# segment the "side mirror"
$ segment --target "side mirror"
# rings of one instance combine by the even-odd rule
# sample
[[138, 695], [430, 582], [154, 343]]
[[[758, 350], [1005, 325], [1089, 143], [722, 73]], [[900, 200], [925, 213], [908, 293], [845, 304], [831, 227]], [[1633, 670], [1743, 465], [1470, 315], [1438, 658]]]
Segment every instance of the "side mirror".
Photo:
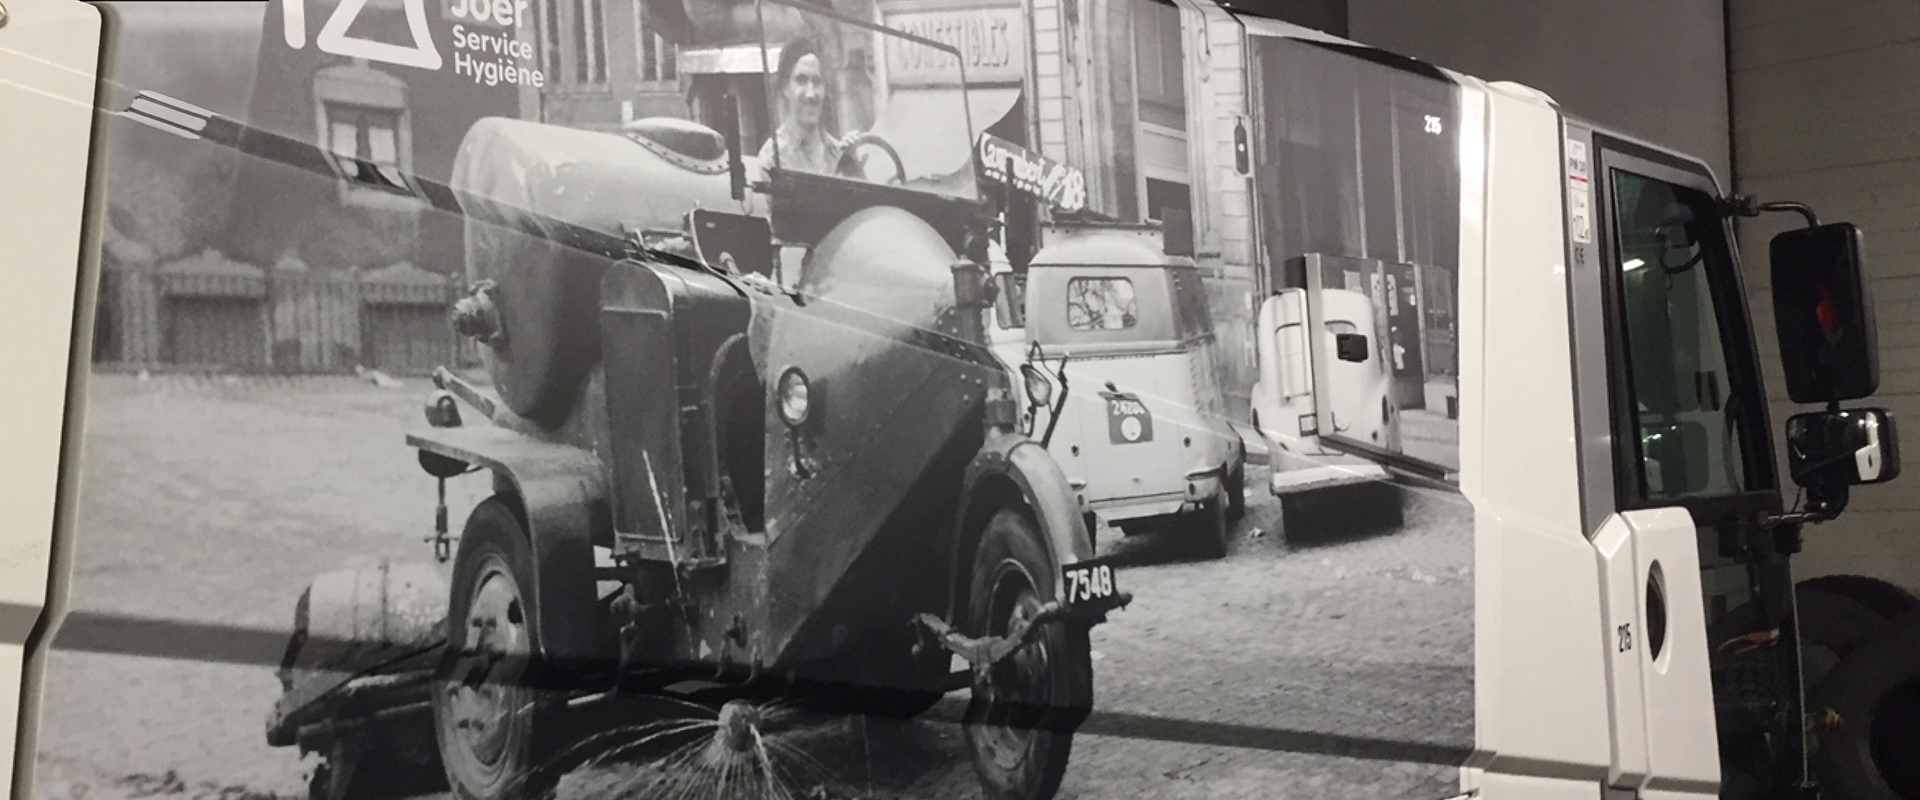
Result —
[[1704, 489], [1707, 482], [1708, 446], [1706, 428], [1698, 422], [1668, 422], [1641, 425], [1642, 455], [1647, 468], [1648, 491], [1654, 496], [1694, 493]]
[[995, 302], [995, 311], [996, 319], [1001, 327], [1008, 329], [1024, 327], [1024, 285], [1023, 276], [1017, 273], [1004, 272], [994, 275], [998, 290]]
[[1836, 223], [1787, 231], [1771, 241], [1771, 272], [1774, 309], [1788, 395], [1793, 402], [1806, 404], [1836, 402], [1865, 398], [1878, 390], [1877, 336], [1871, 299], [1863, 271], [1862, 233], [1850, 223]]
[[1892, 415], [1883, 409], [1850, 409], [1794, 415], [1788, 420], [1786, 430], [1789, 470], [1795, 483], [1804, 488], [1832, 488], [1888, 482], [1899, 476], [1900, 470], [1897, 430]]
[[1041, 371], [1030, 363], [1023, 363], [1020, 368], [1025, 384], [1025, 392], [1030, 403], [1039, 408], [1047, 408], [1052, 401], [1054, 387], [1051, 379]]
[[1336, 352], [1338, 360], [1357, 363], [1363, 363], [1368, 360], [1370, 351], [1367, 335], [1356, 333], [1338, 333], [1336, 337]]

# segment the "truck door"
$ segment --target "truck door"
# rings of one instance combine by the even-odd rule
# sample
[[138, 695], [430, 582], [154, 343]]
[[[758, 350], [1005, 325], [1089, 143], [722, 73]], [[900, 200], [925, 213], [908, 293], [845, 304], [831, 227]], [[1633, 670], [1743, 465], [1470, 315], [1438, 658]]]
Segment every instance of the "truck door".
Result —
[[[1267, 387], [1262, 407], [1257, 409], [1258, 423], [1263, 432], [1284, 442], [1313, 435], [1316, 429], [1311, 360], [1307, 345], [1305, 290], [1295, 288], [1279, 290], [1263, 304], [1260, 312], [1261, 342], [1261, 379]], [[1296, 442], [1295, 447], [1304, 447], [1304, 442]]]
[[[1320, 298], [1321, 339], [1318, 352], [1324, 355], [1324, 372], [1327, 382], [1324, 401], [1330, 410], [1333, 426], [1324, 433], [1337, 435], [1349, 440], [1382, 447], [1390, 446], [1385, 437], [1388, 420], [1387, 394], [1391, 380], [1386, 361], [1382, 356], [1383, 344], [1376, 335], [1375, 307], [1367, 296], [1358, 292], [1338, 289], [1323, 289]], [[1367, 345], [1364, 360], [1351, 360], [1338, 357], [1337, 339], [1342, 333], [1366, 336]]]
[[[1583, 487], [1582, 511], [1600, 570], [1612, 756], [1608, 782], [1613, 789], [1643, 797], [1718, 797], [1724, 764], [1781, 762], [1778, 754], [1753, 761], [1727, 749], [1729, 725], [1716, 719], [1715, 685], [1710, 676], [1710, 611], [1746, 600], [1747, 564], [1768, 568], [1771, 537], [1752, 522], [1781, 508], [1741, 278], [1728, 226], [1716, 213], [1714, 182], [1700, 166], [1572, 126], [1568, 137], [1569, 221]], [[1797, 736], [1778, 731], [1770, 748]]]

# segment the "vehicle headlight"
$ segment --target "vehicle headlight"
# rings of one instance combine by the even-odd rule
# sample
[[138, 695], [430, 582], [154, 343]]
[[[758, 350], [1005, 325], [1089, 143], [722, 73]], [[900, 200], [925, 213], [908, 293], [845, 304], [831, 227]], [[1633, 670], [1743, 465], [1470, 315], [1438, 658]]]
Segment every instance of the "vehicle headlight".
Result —
[[1025, 384], [1025, 389], [1028, 399], [1034, 404], [1040, 406], [1046, 406], [1050, 403], [1053, 387], [1050, 379], [1042, 372], [1030, 364], [1021, 364], [1021, 370]]
[[439, 390], [430, 394], [425, 405], [425, 416], [431, 426], [438, 428], [447, 428], [461, 426], [461, 416], [453, 394], [444, 390]]
[[809, 384], [803, 372], [797, 367], [792, 367], [783, 372], [778, 383], [778, 407], [781, 418], [790, 428], [798, 428], [807, 421], [810, 413]]

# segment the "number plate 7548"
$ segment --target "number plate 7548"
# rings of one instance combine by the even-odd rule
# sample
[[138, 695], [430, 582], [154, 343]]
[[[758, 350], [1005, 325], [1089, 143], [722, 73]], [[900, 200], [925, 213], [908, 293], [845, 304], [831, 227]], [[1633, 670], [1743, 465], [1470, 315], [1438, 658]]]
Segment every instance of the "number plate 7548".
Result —
[[1068, 565], [1062, 568], [1064, 602], [1069, 608], [1103, 601], [1116, 597], [1118, 590], [1114, 570], [1111, 565], [1097, 561], [1089, 561]]

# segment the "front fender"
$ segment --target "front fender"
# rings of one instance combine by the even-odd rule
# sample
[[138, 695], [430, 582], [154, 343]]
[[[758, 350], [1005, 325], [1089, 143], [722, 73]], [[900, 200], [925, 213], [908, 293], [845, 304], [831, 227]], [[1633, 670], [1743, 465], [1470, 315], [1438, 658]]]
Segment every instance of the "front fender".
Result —
[[492, 470], [500, 487], [516, 498], [535, 560], [532, 591], [536, 599], [544, 656], [561, 664], [588, 665], [605, 656], [601, 651], [595, 591], [593, 545], [597, 533], [611, 530], [604, 466], [596, 455], [578, 447], [546, 441], [504, 427], [481, 425], [472, 427], [436, 428], [409, 434], [406, 441], [416, 448]]
[[1070, 481], [1045, 447], [1025, 436], [1009, 433], [992, 434], [967, 468], [952, 561], [955, 581], [948, 611], [950, 620], [965, 607], [966, 573], [972, 562], [972, 554], [984, 525], [994, 512], [1010, 501], [1020, 502], [1032, 513], [1046, 541], [1054, 569], [1094, 558], [1094, 550]]

